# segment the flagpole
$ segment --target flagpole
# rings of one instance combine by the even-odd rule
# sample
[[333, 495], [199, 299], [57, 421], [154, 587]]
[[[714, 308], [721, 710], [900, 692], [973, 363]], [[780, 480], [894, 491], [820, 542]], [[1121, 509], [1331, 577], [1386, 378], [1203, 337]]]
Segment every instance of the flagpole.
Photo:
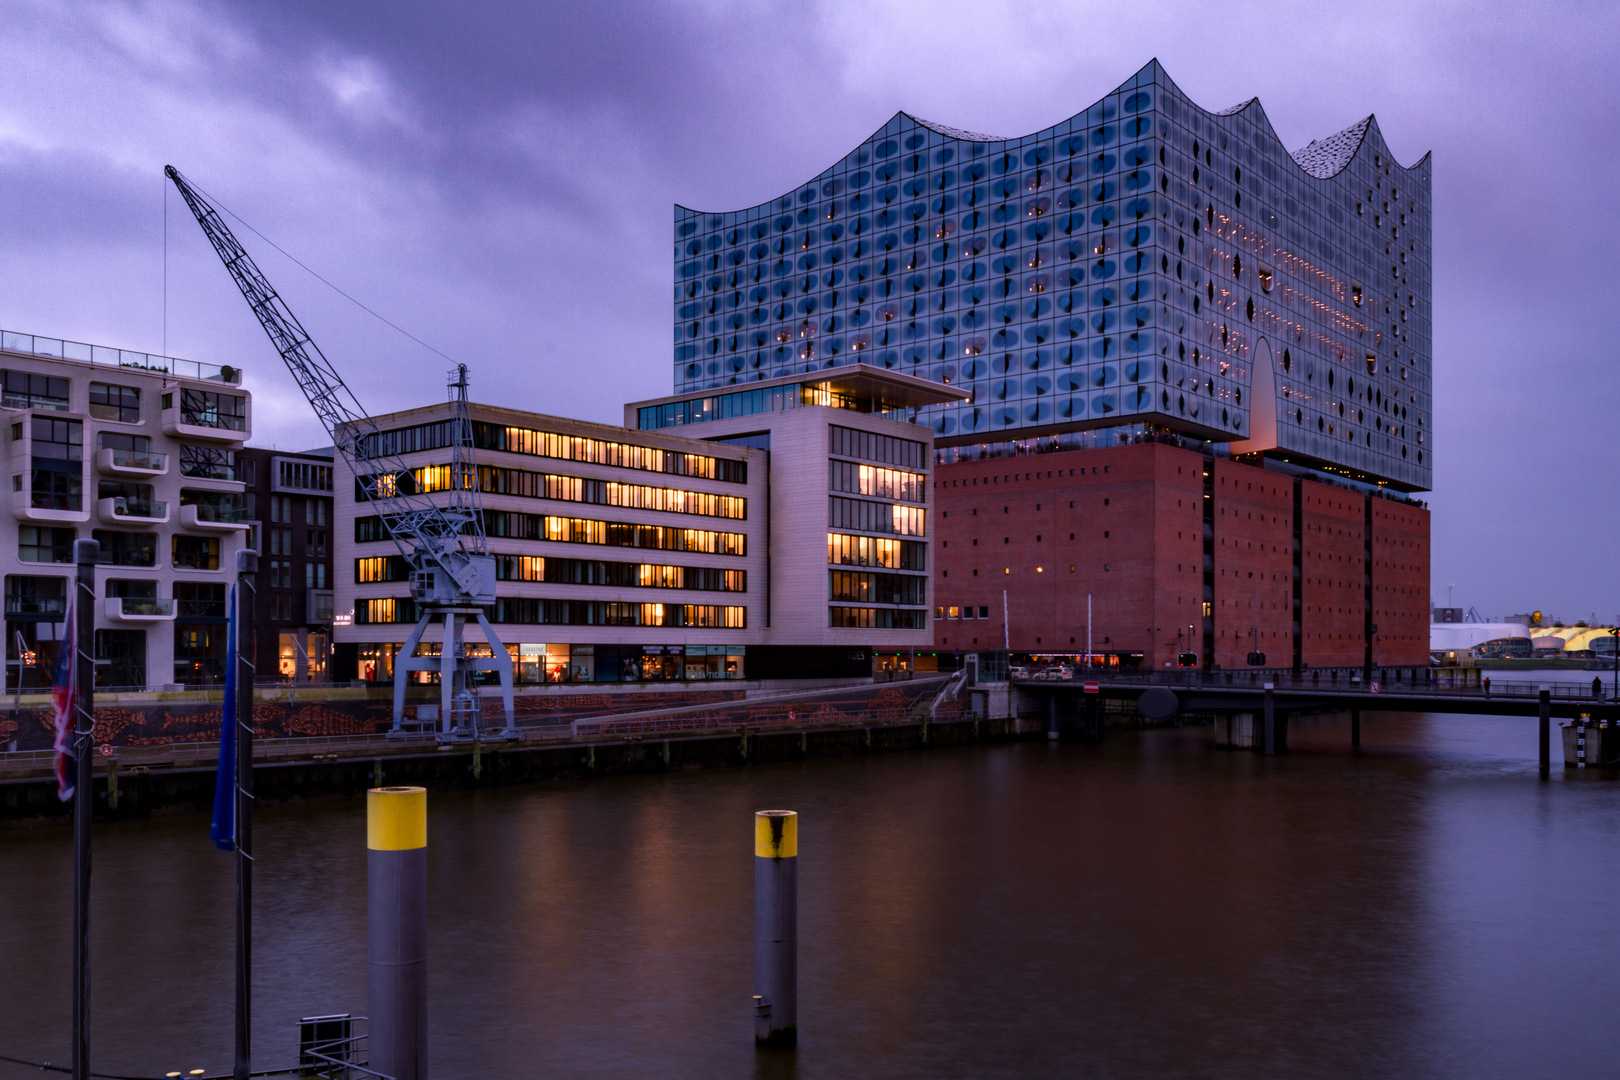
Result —
[[257, 551], [239, 550], [236, 557], [237, 575], [234, 652], [235, 682], [236, 759], [235, 763], [237, 903], [236, 920], [236, 1018], [234, 1080], [248, 1080], [251, 1072], [251, 1009], [252, 817], [253, 786], [252, 767], [253, 739], [252, 716], [255, 664], [253, 619], [256, 595]]
[[74, 824], [74, 933], [73, 1035], [72, 1080], [88, 1080], [90, 1073], [90, 923], [91, 829], [94, 806], [92, 765], [94, 750], [94, 652], [95, 580], [100, 544], [94, 540], [76, 540], [73, 547], [76, 565], [75, 608], [68, 641], [59, 644], [71, 649], [75, 685], [73, 750], [75, 755]]

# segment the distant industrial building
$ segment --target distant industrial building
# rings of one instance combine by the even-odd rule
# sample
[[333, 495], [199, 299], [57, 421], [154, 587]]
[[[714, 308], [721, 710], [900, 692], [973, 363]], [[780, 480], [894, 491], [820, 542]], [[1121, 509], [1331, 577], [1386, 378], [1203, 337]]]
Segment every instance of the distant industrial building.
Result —
[[939, 650], [1008, 643], [1016, 651], [1073, 655], [1087, 644], [1114, 664], [1164, 666], [1191, 652], [1202, 666], [1239, 667], [1261, 652], [1270, 668], [1418, 664], [1426, 660], [1430, 519], [1418, 499], [1432, 479], [1430, 159], [1397, 165], [1371, 117], [1289, 154], [1256, 100], [1213, 114], [1192, 103], [1154, 62], [1085, 112], [1022, 139], [973, 134], [900, 114], [830, 168], [788, 194], [725, 214], [675, 208], [675, 388], [710, 392], [852, 369], [900, 372], [963, 394], [918, 408], [914, 418], [935, 433], [938, 524], [934, 634]]

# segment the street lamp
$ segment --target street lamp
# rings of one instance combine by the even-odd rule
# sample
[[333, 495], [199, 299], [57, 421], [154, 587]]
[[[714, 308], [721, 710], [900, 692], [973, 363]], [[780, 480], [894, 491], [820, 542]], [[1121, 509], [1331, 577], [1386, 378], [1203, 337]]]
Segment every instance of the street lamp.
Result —
[[1608, 631], [1614, 638], [1615, 674], [1611, 696], [1613, 700], [1620, 701], [1620, 625]]

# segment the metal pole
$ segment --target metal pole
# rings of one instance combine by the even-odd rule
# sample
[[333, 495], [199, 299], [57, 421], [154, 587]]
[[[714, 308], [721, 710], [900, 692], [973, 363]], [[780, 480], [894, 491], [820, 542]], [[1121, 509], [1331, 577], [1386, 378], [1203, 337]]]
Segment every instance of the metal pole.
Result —
[[94, 751], [94, 633], [96, 594], [96, 568], [99, 558], [99, 541], [78, 539], [73, 543], [76, 567], [75, 618], [72, 661], [76, 684], [73, 748], [75, 757], [74, 824], [74, 928], [73, 1041], [72, 1080], [88, 1080], [90, 1073], [90, 927], [91, 833], [94, 805], [92, 762]]
[[367, 791], [368, 888], [368, 981], [370, 1069], [398, 1080], [425, 1080], [428, 1074], [426, 1055], [427, 1011], [426, 982], [426, 789], [418, 787], [380, 787]]
[[1010, 624], [1008, 612], [1007, 590], [1004, 589], [1003, 593], [1004, 607], [1004, 648], [1010, 652]]
[[1550, 775], [1550, 687], [1542, 685], [1539, 692], [1539, 767], [1542, 778]]
[[1093, 666], [1092, 612], [1092, 594], [1088, 593], [1087, 602], [1086, 647], [1086, 666], [1088, 670]]
[[253, 622], [256, 596], [257, 551], [239, 550], [236, 557], [237, 581], [236, 639], [236, 811], [235, 815], [237, 888], [236, 933], [236, 1014], [234, 1080], [248, 1080], [251, 1070], [252, 819], [253, 787], [252, 765], [253, 741], [252, 719], [255, 643]]
[[760, 811], [755, 814], [755, 1035], [757, 1047], [791, 1047], [796, 1045], [797, 957], [797, 812], [791, 811]]
[[1274, 697], [1273, 683], [1268, 682], [1264, 684], [1264, 756], [1273, 756], [1276, 751]]

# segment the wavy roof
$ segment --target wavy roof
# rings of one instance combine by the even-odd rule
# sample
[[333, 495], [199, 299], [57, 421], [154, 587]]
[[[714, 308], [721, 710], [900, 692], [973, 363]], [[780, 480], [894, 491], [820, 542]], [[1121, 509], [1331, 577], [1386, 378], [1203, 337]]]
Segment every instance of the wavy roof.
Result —
[[1324, 179], [1336, 174], [1350, 163], [1374, 124], [1374, 116], [1369, 116], [1324, 139], [1312, 141], [1305, 147], [1290, 153], [1300, 167], [1313, 176]]

